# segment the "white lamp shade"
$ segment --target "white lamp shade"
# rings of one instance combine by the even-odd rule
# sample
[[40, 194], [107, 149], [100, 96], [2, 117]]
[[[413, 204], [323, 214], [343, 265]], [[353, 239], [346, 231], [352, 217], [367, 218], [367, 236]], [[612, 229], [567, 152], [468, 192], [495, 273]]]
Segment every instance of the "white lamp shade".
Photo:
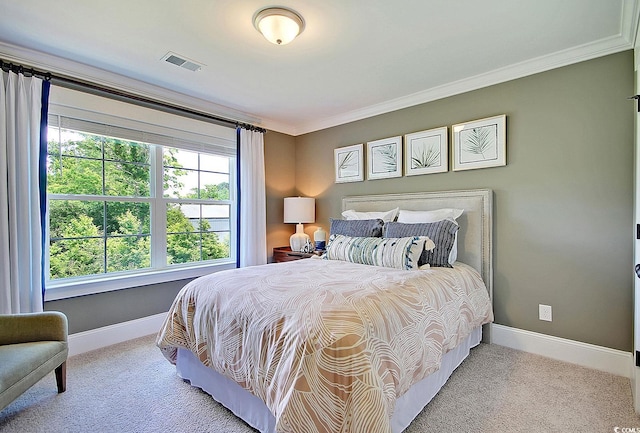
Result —
[[284, 199], [284, 223], [311, 223], [315, 222], [315, 198], [299, 197], [289, 197]]

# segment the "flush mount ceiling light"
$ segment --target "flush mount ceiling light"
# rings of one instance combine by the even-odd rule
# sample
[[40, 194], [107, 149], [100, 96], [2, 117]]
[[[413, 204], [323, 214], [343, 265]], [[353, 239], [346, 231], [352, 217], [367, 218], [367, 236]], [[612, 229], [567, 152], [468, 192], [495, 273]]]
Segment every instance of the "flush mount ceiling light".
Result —
[[253, 20], [255, 28], [269, 41], [274, 44], [281, 45], [287, 44], [291, 41], [304, 30], [305, 24], [301, 16], [292, 10], [281, 7], [270, 7], [258, 11], [255, 15]]

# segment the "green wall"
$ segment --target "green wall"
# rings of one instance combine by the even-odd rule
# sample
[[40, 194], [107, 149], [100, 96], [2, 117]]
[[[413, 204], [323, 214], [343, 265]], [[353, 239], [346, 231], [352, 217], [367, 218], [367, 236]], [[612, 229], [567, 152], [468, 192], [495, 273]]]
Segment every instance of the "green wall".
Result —
[[[632, 351], [633, 205], [633, 120], [635, 104], [627, 99], [633, 92], [633, 52], [627, 51], [519, 79], [417, 106], [296, 137], [296, 188], [302, 195], [316, 196], [317, 222], [327, 228], [329, 217], [340, 217], [341, 197], [353, 195], [480, 188], [491, 188], [494, 192], [494, 297], [495, 323], [626, 351]], [[502, 167], [342, 184], [334, 184], [333, 152], [335, 148], [500, 114], [507, 114], [507, 166]], [[553, 322], [538, 321], [539, 303], [553, 306]], [[312, 234], [313, 226], [305, 226], [307, 234]]]

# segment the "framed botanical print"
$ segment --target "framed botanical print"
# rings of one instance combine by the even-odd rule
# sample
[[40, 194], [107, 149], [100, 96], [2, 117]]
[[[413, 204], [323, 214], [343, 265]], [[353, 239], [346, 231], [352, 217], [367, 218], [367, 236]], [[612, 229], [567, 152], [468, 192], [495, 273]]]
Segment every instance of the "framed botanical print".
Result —
[[405, 176], [428, 174], [444, 172], [448, 171], [448, 132], [447, 127], [441, 127], [404, 135], [405, 151]]
[[368, 179], [382, 179], [402, 176], [402, 136], [398, 136], [372, 141], [367, 143], [367, 153]]
[[363, 144], [353, 145], [334, 149], [335, 177], [335, 182], [340, 183], [362, 181], [364, 180], [363, 148]]
[[506, 114], [492, 117], [453, 125], [453, 150], [454, 154], [452, 167], [454, 171], [501, 166], [506, 165]]

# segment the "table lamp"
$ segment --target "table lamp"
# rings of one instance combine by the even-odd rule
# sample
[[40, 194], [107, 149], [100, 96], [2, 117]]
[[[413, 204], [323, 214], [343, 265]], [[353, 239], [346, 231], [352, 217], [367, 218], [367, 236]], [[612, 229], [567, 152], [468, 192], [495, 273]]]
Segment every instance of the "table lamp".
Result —
[[311, 223], [315, 222], [315, 199], [304, 197], [288, 197], [284, 199], [284, 223], [296, 223], [296, 232], [290, 238], [290, 246], [292, 251], [302, 251], [305, 245], [310, 238], [304, 231], [303, 223]]

